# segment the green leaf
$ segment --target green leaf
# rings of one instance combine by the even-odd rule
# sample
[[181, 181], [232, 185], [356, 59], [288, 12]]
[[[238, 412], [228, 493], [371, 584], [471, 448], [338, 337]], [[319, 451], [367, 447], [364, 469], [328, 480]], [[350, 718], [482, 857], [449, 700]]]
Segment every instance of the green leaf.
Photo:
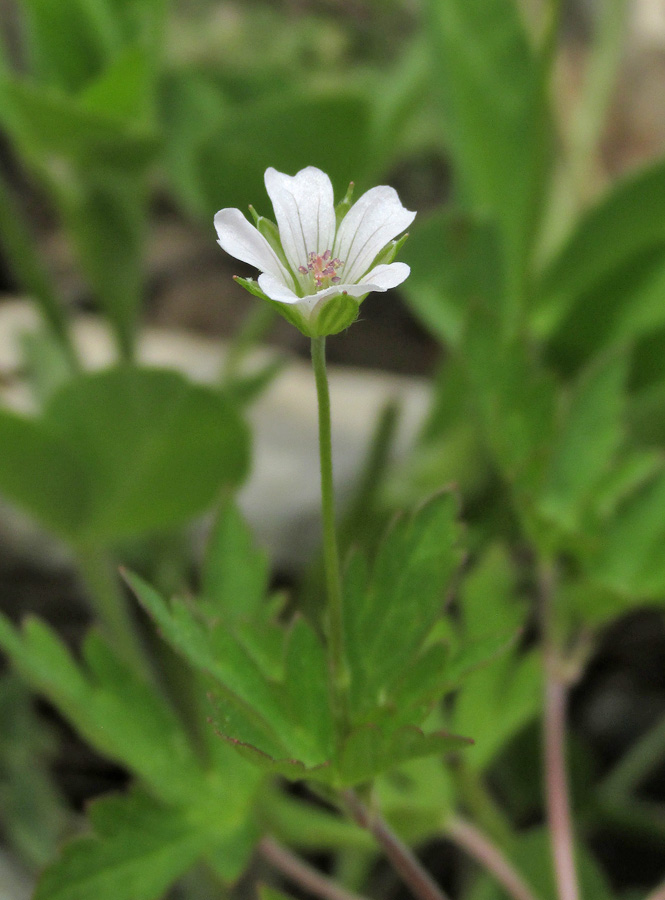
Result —
[[565, 529], [573, 531], [581, 527], [583, 513], [593, 497], [594, 490], [608, 474], [623, 435], [622, 418], [625, 385], [627, 374], [626, 354], [611, 353], [596, 361], [581, 374], [574, 387], [565, 417], [554, 444], [541, 502], [542, 513]]
[[48, 400], [41, 418], [31, 420], [6, 412], [0, 413], [0, 434], [4, 450], [0, 460], [0, 492], [72, 544], [108, 544], [120, 538], [173, 526], [194, 516], [211, 504], [222, 485], [237, 484], [245, 474], [248, 454], [247, 430], [235, 411], [216, 391], [192, 384], [176, 372], [133, 368], [126, 366], [78, 377], [68, 382]]
[[70, 535], [76, 533], [85, 514], [87, 487], [82, 481], [80, 468], [66, 441], [44, 429], [41, 421], [28, 419], [0, 408], [0, 490], [7, 499], [35, 517], [46, 528], [60, 535]]
[[499, 242], [496, 229], [491, 223], [477, 221], [469, 215], [446, 208], [421, 222], [417, 218], [412, 228], [412, 239], [407, 243], [402, 255], [411, 268], [411, 274], [402, 288], [412, 309], [432, 334], [445, 344], [460, 342], [470, 307], [479, 303], [491, 309], [500, 309], [503, 297], [503, 276]]
[[459, 562], [456, 500], [451, 494], [442, 494], [430, 500], [410, 519], [403, 517], [396, 522], [379, 549], [369, 583], [364, 584], [366, 577], [357, 563], [347, 574], [345, 601], [346, 646], [351, 673], [352, 716], [358, 722], [371, 720], [376, 710], [389, 702], [391, 687], [419, 653], [423, 643], [443, 607], [445, 587]]
[[112, 326], [123, 359], [131, 359], [134, 355], [138, 318], [143, 297], [143, 251], [147, 209], [146, 183], [135, 175], [97, 174], [81, 179], [76, 192], [62, 192], [60, 198], [62, 214], [75, 243], [81, 266], [95, 297]]
[[216, 614], [235, 619], [252, 619], [261, 606], [267, 594], [269, 575], [269, 561], [266, 553], [255, 547], [252, 535], [244, 519], [231, 499], [225, 499], [219, 511], [215, 525], [210, 535], [202, 577], [202, 606], [211, 616]]
[[375, 849], [375, 844], [368, 832], [342, 816], [315, 805], [292, 794], [273, 788], [264, 791], [259, 800], [259, 815], [265, 830], [292, 847], [312, 850], [358, 848], [365, 850]]
[[661, 472], [621, 507], [603, 535], [601, 548], [591, 566], [590, 573], [596, 581], [612, 590], [636, 599], [661, 599], [665, 588], [665, 556], [663, 552], [665, 537], [665, 474]]
[[77, 839], [66, 846], [61, 857], [44, 872], [38, 885], [34, 900], [110, 900], [157, 900], [178, 877], [189, 869], [214, 840], [211, 831], [195, 826], [182, 812], [160, 806], [143, 794], [134, 794], [127, 797], [109, 797], [95, 802], [90, 808], [90, 816], [94, 829], [94, 835]]
[[334, 724], [331, 711], [332, 699], [330, 695], [328, 664], [325, 650], [320, 640], [304, 619], [297, 617], [293, 623], [287, 644], [285, 662], [285, 684], [286, 698], [291, 718], [298, 730], [298, 742], [300, 746], [311, 744], [312, 749], [306, 758], [330, 759], [334, 752]]
[[154, 158], [157, 148], [157, 136], [153, 128], [141, 123], [128, 122], [95, 109], [89, 109], [84, 104], [49, 87], [44, 87], [17, 79], [7, 81], [1, 85], [2, 100], [6, 107], [6, 122], [13, 138], [19, 143], [21, 151], [32, 164], [52, 175], [51, 163], [56, 160], [66, 160], [88, 174], [102, 170], [129, 172], [141, 172]]
[[547, 356], [558, 369], [564, 372], [575, 372], [594, 356], [612, 346], [625, 346], [665, 324], [665, 306], [662, 301], [665, 285], [665, 247], [657, 246], [632, 256], [618, 268], [610, 271], [578, 296], [550, 339]]
[[98, 25], [99, 19], [89, 14], [95, 8], [103, 10], [105, 4], [91, 3], [84, 0], [64, 0], [55, 4], [49, 0], [26, 0], [22, 4], [25, 20], [25, 31], [29, 61], [33, 72], [43, 81], [57, 86], [68, 91], [75, 92], [100, 71], [109, 48], [109, 36]]
[[83, 92], [78, 95], [83, 106], [87, 109], [121, 122], [139, 122], [149, 127], [152, 116], [152, 73], [150, 69], [150, 62], [144, 46], [128, 46], [120, 54], [98, 79], [88, 84]]
[[550, 143], [551, 129], [546, 106], [545, 74], [542, 63], [531, 51], [518, 6], [513, 0], [429, 0], [426, 4], [428, 35], [433, 45], [440, 87], [445, 103], [446, 125], [454, 156], [455, 168], [466, 204], [492, 218], [500, 226], [506, 263], [507, 306], [502, 324], [513, 324], [521, 302], [527, 254], [535, 229], [539, 206], [544, 195], [543, 184]]
[[[652, 259], [659, 259], [658, 267], [662, 269], [662, 254], [665, 249], [665, 227], [661, 213], [665, 199], [665, 164], [661, 161], [624, 179], [583, 216], [567, 243], [546, 269], [537, 288], [539, 303], [537, 312], [539, 333], [549, 333], [561, 323], [567, 313], [572, 320], [582, 318], [588, 323], [587, 314], [577, 307], [588, 302], [589, 295], [604, 283], [608, 284], [616, 276], [626, 289], [623, 302], [628, 302], [631, 288], [625, 282], [634, 276], [641, 277], [639, 266], [648, 266], [649, 253], [653, 253]], [[597, 325], [599, 321], [593, 310], [599, 310], [600, 294], [596, 294], [589, 314]], [[625, 306], [620, 312], [628, 323], [634, 314]], [[610, 297], [609, 315], [613, 319], [617, 302]], [[601, 335], [608, 330], [606, 324], [600, 322]], [[631, 330], [624, 325], [622, 330], [626, 335]]]
[[314, 165], [328, 173], [338, 190], [344, 190], [351, 180], [359, 181], [367, 167], [370, 111], [366, 98], [357, 92], [336, 87], [333, 91], [315, 90], [299, 93], [285, 91], [253, 103], [246, 102], [229, 108], [223, 122], [204, 141], [196, 157], [194, 179], [205, 205], [200, 211], [203, 217], [212, 217], [221, 204], [231, 207], [245, 208], [249, 200], [258, 208], [265, 191], [263, 180], [265, 170], [270, 164], [280, 171], [292, 173], [308, 165]]
[[164, 699], [115, 657], [99, 636], [92, 633], [87, 639], [84, 649], [88, 670], [78, 668], [65, 647], [50, 629], [35, 619], [28, 619], [22, 633], [13, 628], [6, 619], [0, 617], [0, 645], [31, 685], [55, 704], [85, 739], [106, 756], [129, 767], [158, 795], [168, 802], [185, 802], [207, 794], [199, 763], [179, 721]]
[[505, 549], [499, 545], [490, 548], [464, 580], [460, 594], [462, 625], [458, 652], [451, 668], [459, 672], [460, 686], [449, 721], [452, 729], [474, 736], [474, 744], [464, 756], [468, 765], [483, 770], [487, 767], [510, 738], [538, 713], [541, 695], [540, 661], [536, 652], [525, 652], [513, 646], [506, 652], [506, 636], [524, 624], [528, 611], [527, 605], [516, 598], [516, 573]]
[[53, 857], [69, 823], [69, 810], [50, 772], [58, 742], [48, 723], [38, 716], [33, 707], [33, 699], [24, 684], [17, 676], [6, 674], [0, 680], [0, 720], [2, 727], [0, 734], [0, 823], [9, 843], [24, 861], [35, 867], [42, 867]]
[[343, 746], [339, 761], [339, 776], [343, 785], [352, 786], [369, 781], [379, 774], [393, 769], [410, 760], [433, 755], [438, 755], [467, 748], [474, 741], [443, 731], [438, 731], [427, 734], [415, 726], [404, 726], [395, 730], [389, 729], [383, 730], [380, 726], [365, 725], [351, 732]]
[[127, 572], [126, 578], [138, 598], [157, 623], [164, 638], [197, 669], [211, 676], [222, 693], [215, 699], [222, 715], [217, 725], [221, 735], [249, 743], [256, 741], [271, 755], [287, 754], [292, 732], [292, 726], [275, 685], [268, 682], [257, 663], [237, 640], [225, 621], [206, 622], [192, 605], [176, 598], [169, 604], [151, 587], [135, 575]]
[[259, 900], [294, 900], [293, 896], [264, 884], [258, 884], [258, 890]]
[[375, 789], [378, 800], [378, 807], [400, 836], [411, 845], [420, 844], [441, 835], [441, 827], [454, 807], [454, 792], [450, 771], [438, 756], [428, 756], [411, 761], [377, 779]]
[[474, 309], [465, 336], [460, 359], [465, 371], [474, 409], [485, 440], [505, 476], [529, 494], [541, 483], [543, 466], [554, 431], [556, 394], [554, 379], [533, 354], [529, 345], [523, 338], [505, 343], [497, 339], [499, 324], [496, 315], [480, 309]]

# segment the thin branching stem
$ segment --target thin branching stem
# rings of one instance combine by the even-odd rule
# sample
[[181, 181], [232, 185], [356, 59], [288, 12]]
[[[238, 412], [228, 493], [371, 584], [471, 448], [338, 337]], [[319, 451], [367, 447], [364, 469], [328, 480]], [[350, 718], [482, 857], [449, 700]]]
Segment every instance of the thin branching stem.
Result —
[[665, 882], [660, 885], [651, 893], [647, 896], [646, 900], [665, 900]]
[[259, 845], [259, 850], [262, 856], [276, 869], [296, 885], [322, 900], [366, 900], [362, 896], [348, 891], [336, 882], [324, 875], [272, 838], [264, 836]]
[[543, 565], [540, 575], [540, 595], [544, 648], [544, 708], [543, 731], [545, 793], [547, 815], [557, 891], [559, 900], [580, 900], [575, 860], [573, 831], [565, 753], [566, 723], [568, 686], [559, 652], [553, 617], [554, 570], [552, 566]]
[[502, 852], [491, 840], [472, 824], [460, 817], [454, 817], [447, 827], [447, 834], [452, 841], [485, 869], [503, 887], [513, 900], [538, 900], [537, 896], [524, 880], [522, 876]]
[[360, 826], [367, 829], [375, 838], [393, 867], [418, 900], [448, 900], [447, 896], [431, 877], [408, 846], [404, 844], [381, 817], [367, 808], [353, 790], [345, 790], [343, 794], [343, 798], [352, 817]]

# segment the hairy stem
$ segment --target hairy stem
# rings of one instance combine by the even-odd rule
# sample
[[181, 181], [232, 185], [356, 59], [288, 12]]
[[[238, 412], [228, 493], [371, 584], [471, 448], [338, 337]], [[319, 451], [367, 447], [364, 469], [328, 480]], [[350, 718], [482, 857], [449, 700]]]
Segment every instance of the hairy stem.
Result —
[[537, 900], [536, 895], [523, 879], [521, 875], [493, 842], [472, 824], [456, 816], [447, 828], [447, 833], [450, 839], [481, 865], [506, 891], [515, 900]]
[[566, 719], [568, 686], [563, 674], [554, 628], [552, 604], [553, 600], [554, 573], [551, 566], [543, 566], [540, 579], [541, 609], [543, 629], [545, 677], [543, 735], [545, 791], [547, 815], [557, 890], [559, 900], [579, 900], [579, 889], [575, 863], [573, 832], [565, 754]]
[[259, 850], [262, 856], [293, 883], [322, 900], [364, 900], [363, 897], [346, 890], [333, 880], [323, 875], [319, 871], [302, 860], [297, 856], [270, 837], [264, 837], [259, 844]]
[[342, 795], [349, 811], [356, 822], [370, 832], [384, 851], [392, 866], [412, 892], [420, 900], [448, 900], [447, 896], [431, 877], [408, 846], [404, 844], [381, 817], [369, 811], [352, 790], [345, 790]]
[[328, 651], [338, 736], [339, 740], [344, 736], [348, 725], [348, 713], [347, 704], [349, 678], [344, 649], [343, 602], [338, 547], [335, 523], [333, 480], [330, 399], [325, 357], [325, 337], [318, 337], [311, 340], [311, 352], [317, 390], [321, 479], [323, 546], [328, 605], [327, 611]]

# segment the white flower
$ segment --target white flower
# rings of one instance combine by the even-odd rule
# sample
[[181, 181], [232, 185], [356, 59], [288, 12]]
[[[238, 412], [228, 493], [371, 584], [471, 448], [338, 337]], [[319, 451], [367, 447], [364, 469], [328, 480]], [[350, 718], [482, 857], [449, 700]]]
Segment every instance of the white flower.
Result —
[[359, 304], [370, 291], [382, 292], [401, 284], [411, 272], [406, 264], [392, 261], [399, 244], [393, 241], [414, 221], [415, 213], [404, 208], [394, 188], [381, 186], [370, 189], [349, 208], [348, 195], [336, 210], [330, 178], [316, 167], [307, 167], [292, 177], [268, 167], [265, 173], [265, 185], [273, 206], [277, 225], [255, 216], [257, 227], [253, 226], [238, 209], [228, 208], [218, 211], [214, 221], [220, 246], [229, 254], [259, 269], [258, 288], [252, 279], [236, 279], [253, 293], [280, 305], [282, 313], [308, 335], [331, 334], [344, 328], [356, 318]]

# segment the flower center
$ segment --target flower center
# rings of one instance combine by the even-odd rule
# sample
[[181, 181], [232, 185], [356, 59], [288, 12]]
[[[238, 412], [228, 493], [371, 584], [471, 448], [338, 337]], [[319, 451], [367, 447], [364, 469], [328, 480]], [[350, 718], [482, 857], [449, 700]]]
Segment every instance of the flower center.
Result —
[[339, 258], [332, 258], [332, 254], [330, 250], [326, 250], [322, 256], [313, 251], [308, 254], [309, 261], [307, 266], [300, 265], [299, 272], [305, 275], [310, 275], [315, 282], [317, 291], [340, 283], [341, 279], [337, 274], [337, 269], [344, 264]]

